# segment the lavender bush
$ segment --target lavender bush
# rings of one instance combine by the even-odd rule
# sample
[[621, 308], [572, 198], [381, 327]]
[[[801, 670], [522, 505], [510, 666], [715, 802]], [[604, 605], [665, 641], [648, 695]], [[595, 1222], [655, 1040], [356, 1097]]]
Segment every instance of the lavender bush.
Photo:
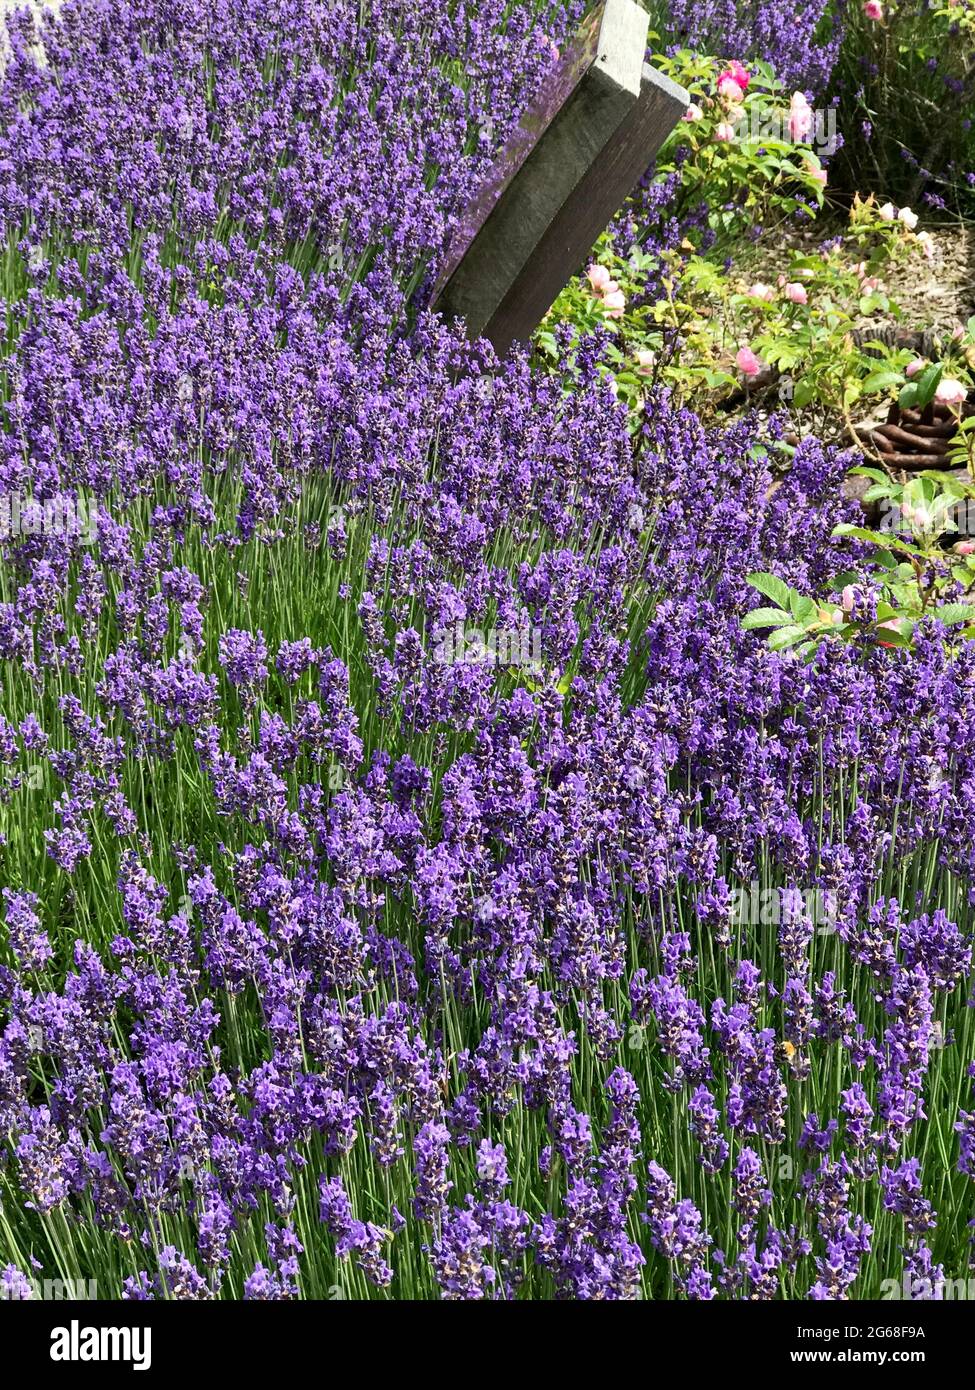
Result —
[[0, 1288], [22, 1298], [40, 1277], [92, 1280], [108, 1298], [828, 1298], [876, 1296], [890, 1279], [920, 1288], [967, 1273], [974, 1145], [969, 1074], [975, 658], [972, 646], [928, 623], [912, 653], [831, 645], [807, 666], [741, 628], [756, 570], [816, 593], [856, 557], [855, 542], [833, 539], [844, 457], [808, 439], [776, 488], [768, 459], [781, 427], [747, 420], [718, 433], [656, 394], [635, 436], [600, 371], [598, 341], [579, 345], [571, 381], [492, 359], [410, 302], [442, 252], [456, 210], [574, 18], [559, 8], [230, 0], [215, 11], [187, 0], [69, 0], [37, 53], [28, 19], [17, 21], [0, 100], [4, 336], [0, 489], [11, 500], [0, 569], [2, 903], [0, 907]]
[[833, 173], [839, 186], [851, 189], [871, 179], [902, 201], [915, 203], [936, 218], [948, 211], [970, 217], [975, 206], [975, 131], [971, 120], [975, 93], [975, 6], [968, 0], [898, 0], [886, 5], [868, 1], [851, 16], [832, 81], [844, 142]]
[[848, 0], [704, 0], [659, 0], [653, 11], [661, 31], [675, 42], [709, 55], [732, 56], [769, 63], [784, 86], [821, 95], [827, 88], [842, 44]]

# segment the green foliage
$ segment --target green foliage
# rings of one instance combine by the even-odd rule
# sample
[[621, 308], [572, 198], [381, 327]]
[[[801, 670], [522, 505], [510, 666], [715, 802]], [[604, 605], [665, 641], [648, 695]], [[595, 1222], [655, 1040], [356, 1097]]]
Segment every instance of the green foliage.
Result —
[[[598, 241], [588, 274], [573, 280], [551, 310], [535, 342], [542, 355], [554, 362], [560, 357], [554, 330], [559, 323], [569, 323], [576, 338], [602, 325], [611, 335], [603, 364], [619, 395], [634, 410], [639, 410], [649, 384], [661, 383], [705, 413], [739, 390], [744, 380], [735, 359], [739, 348], [748, 347], [779, 376], [779, 400], [797, 408], [818, 407], [823, 415], [847, 415], [860, 396], [906, 380], [902, 374], [913, 354], [857, 341], [852, 333], [862, 315], [874, 312], [895, 316], [900, 312], [881, 288], [880, 277], [893, 263], [919, 254], [917, 239], [901, 220], [884, 215], [875, 198], [855, 201], [845, 235], [820, 253], [794, 252], [785, 257], [775, 285], [748, 283], [711, 253], [699, 253], [689, 241], [676, 251], [654, 255], [635, 243], [624, 257], [616, 253], [609, 233]], [[601, 267], [623, 299], [622, 308], [593, 287], [594, 267]], [[645, 294], [650, 278], [660, 286], [657, 296]]]
[[[682, 50], [670, 56], [655, 52], [653, 64], [687, 90], [691, 98], [689, 113], [697, 116], [679, 123], [659, 155], [655, 171], [660, 179], [680, 170], [680, 188], [673, 207], [674, 216], [683, 223], [687, 212], [706, 204], [708, 231], [716, 238], [712, 254], [717, 255], [757, 225], [768, 228], [781, 224], [802, 208], [813, 209], [823, 205], [823, 175], [821, 163], [811, 147], [794, 141], [788, 131], [789, 98], [768, 63], [757, 61], [749, 64], [751, 79], [740, 103], [721, 98], [717, 89], [724, 62]], [[732, 139], [722, 138], [722, 127], [731, 127]]]
[[843, 522], [833, 534], [866, 545], [865, 559], [857, 566], [835, 576], [828, 597], [820, 601], [803, 595], [773, 574], [750, 573], [747, 582], [775, 606], [754, 608], [741, 619], [744, 629], [772, 629], [767, 641], [773, 651], [794, 647], [799, 655], [811, 660], [825, 638], [885, 647], [912, 647], [918, 622], [933, 617], [947, 628], [960, 628], [962, 637], [975, 637], [975, 556], [964, 539], [947, 550], [941, 542], [955, 524], [957, 504], [975, 498], [975, 489], [937, 475], [918, 476], [903, 484], [892, 481], [881, 470], [866, 467], [854, 471], [874, 481], [866, 500], [884, 503], [880, 530]]
[[975, 169], [975, 129], [971, 121], [975, 92], [975, 3], [971, 0], [936, 0], [929, 5], [920, 0], [884, 0], [882, 22], [869, 20], [858, 3], [846, 9], [844, 42], [831, 86], [838, 100], [837, 122], [844, 139], [830, 170], [831, 180], [851, 194], [865, 184], [883, 185], [894, 198], [916, 204], [924, 187], [935, 188], [948, 206], [969, 216], [975, 213], [975, 189], [965, 176]]

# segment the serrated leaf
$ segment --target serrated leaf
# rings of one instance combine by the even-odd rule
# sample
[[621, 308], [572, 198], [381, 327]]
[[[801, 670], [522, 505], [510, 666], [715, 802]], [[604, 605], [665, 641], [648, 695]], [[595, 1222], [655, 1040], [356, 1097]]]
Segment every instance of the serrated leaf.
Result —
[[944, 368], [944, 363], [931, 364], [931, 365], [922, 371], [916, 379], [917, 393], [914, 404], [919, 408], [923, 408], [931, 402], [943, 376]]
[[798, 623], [805, 623], [816, 611], [816, 606], [813, 600], [807, 596], [804, 596], [793, 590], [790, 594], [790, 610]]
[[746, 576], [746, 582], [777, 604], [781, 609], [788, 609], [791, 591], [788, 585], [772, 573], [754, 572]]
[[790, 614], [779, 608], [758, 608], [746, 614], [741, 623], [742, 628], [749, 630], [762, 627], [775, 626], [780, 626], [791, 622]]
[[833, 536], [848, 536], [854, 538], [873, 542], [878, 545], [887, 545], [887, 538], [872, 529], [858, 525], [854, 523], [843, 522], [838, 524], [833, 531]]
[[902, 541], [892, 540], [888, 537], [868, 528], [858, 526], [848, 523], [841, 523], [834, 529], [833, 536], [845, 536], [870, 542], [882, 548], [889, 554], [890, 548], [921, 557], [924, 553], [916, 547]]
[[791, 625], [778, 628], [768, 639], [769, 648], [776, 651], [783, 650], [807, 638], [807, 630], [803, 627]]
[[967, 623], [975, 620], [975, 606], [970, 604], [954, 603], [941, 606], [933, 611], [933, 616], [947, 626], [962, 622]]
[[865, 393], [882, 392], [900, 384], [903, 379], [901, 373], [888, 369], [872, 372], [862, 383], [862, 388]]

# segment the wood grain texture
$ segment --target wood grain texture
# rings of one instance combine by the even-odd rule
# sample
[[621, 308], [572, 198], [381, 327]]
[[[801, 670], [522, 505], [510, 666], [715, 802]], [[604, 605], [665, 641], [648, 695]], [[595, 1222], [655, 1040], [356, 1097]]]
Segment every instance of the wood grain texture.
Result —
[[451, 238], [433, 292], [434, 300], [442, 293], [501, 198], [597, 58], [600, 31], [605, 5], [600, 3], [585, 20], [565, 51], [560, 62], [528, 108], [495, 160], [488, 174], [463, 213]]
[[592, 246], [652, 162], [665, 139], [688, 107], [688, 93], [646, 66], [641, 95], [613, 137], [568, 198], [483, 331], [501, 356], [516, 342], [527, 342], [562, 289], [580, 268]]
[[515, 341], [526, 341], [646, 169], [689, 102], [686, 92], [644, 63], [649, 17], [634, 0], [606, 0], [571, 47], [563, 64], [530, 112], [461, 222], [459, 246], [453, 245], [432, 303], [449, 318], [463, 318], [470, 337], [485, 336], [504, 355]]

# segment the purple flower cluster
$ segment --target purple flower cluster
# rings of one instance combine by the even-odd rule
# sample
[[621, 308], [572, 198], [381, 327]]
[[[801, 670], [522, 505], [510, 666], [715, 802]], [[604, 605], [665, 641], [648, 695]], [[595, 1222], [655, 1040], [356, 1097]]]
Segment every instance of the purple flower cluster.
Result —
[[667, 30], [679, 44], [705, 54], [749, 60], [757, 59], [770, 64], [779, 80], [789, 89], [821, 94], [827, 88], [843, 41], [845, 0], [703, 0], [667, 0]]
[[[882, 1209], [890, 1257], [920, 1263], [939, 1233], [919, 1160], [930, 1093], [966, 1008], [975, 769], [975, 646], [950, 647], [932, 624], [914, 655], [831, 646], [804, 666], [739, 628], [756, 568], [815, 591], [850, 557], [832, 537], [845, 458], [809, 439], [776, 490], [768, 453], [779, 428], [745, 420], [718, 434], [659, 396], [633, 439], [586, 343], [571, 388], [518, 358], [500, 365], [406, 301], [449, 233], [452, 211], [482, 164], [477, 125], [510, 118], [549, 62], [557, 18], [517, 6], [236, 4], [211, 17], [185, 3], [68, 0], [38, 64], [21, 19], [0, 97], [0, 228], [12, 267], [0, 442], [1, 489], [88, 499], [98, 533], [13, 535], [3, 542], [0, 1003], [0, 1161], [12, 1200], [0, 1245], [3, 1287], [22, 1289], [30, 1251], [61, 1268], [63, 1232], [89, 1232], [115, 1296], [151, 1298], [382, 1296], [627, 1298], [670, 1290], [687, 1297], [849, 1296], [872, 1246], [862, 1202]], [[829, 932], [735, 921], [729, 887], [758, 880], [820, 889], [838, 904]], [[456, 626], [539, 634], [533, 665], [442, 660], [435, 635]], [[961, 1190], [971, 1166], [971, 1116], [959, 1113]]]

